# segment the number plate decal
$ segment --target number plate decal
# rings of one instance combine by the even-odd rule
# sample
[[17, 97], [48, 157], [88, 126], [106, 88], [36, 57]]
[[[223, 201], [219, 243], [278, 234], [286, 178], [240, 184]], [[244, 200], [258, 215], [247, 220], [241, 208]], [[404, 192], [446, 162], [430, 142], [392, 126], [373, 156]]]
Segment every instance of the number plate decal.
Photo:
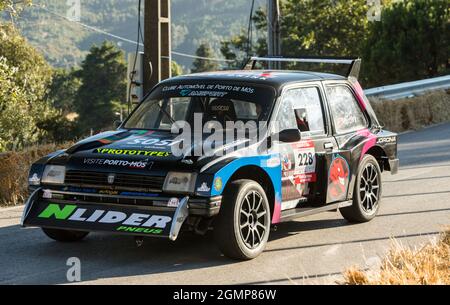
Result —
[[314, 143], [311, 139], [307, 141], [303, 141], [292, 145], [293, 147], [296, 165], [295, 170], [294, 180], [295, 184], [303, 184], [307, 183], [316, 182], [316, 157]]

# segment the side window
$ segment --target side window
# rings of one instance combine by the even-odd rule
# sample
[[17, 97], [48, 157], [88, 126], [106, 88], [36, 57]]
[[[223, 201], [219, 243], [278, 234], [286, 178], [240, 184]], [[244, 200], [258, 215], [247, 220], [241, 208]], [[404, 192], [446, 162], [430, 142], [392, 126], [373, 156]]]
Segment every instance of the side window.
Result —
[[351, 90], [345, 86], [334, 86], [326, 88], [331, 112], [336, 132], [336, 133], [341, 134], [349, 133], [363, 129], [367, 127], [368, 123], [355, 98]]
[[286, 129], [297, 128], [302, 132], [312, 136], [325, 134], [325, 129], [324, 120], [319, 89], [315, 87], [310, 88], [305, 88], [293, 89], [286, 92], [282, 104], [278, 118], [281, 130]]

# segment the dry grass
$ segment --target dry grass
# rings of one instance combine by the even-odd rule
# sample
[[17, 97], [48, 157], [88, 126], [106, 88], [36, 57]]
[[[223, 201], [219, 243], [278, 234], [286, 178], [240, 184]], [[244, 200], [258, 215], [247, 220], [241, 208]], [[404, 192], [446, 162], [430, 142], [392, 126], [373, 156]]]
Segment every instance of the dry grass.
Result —
[[434, 91], [424, 95], [406, 99], [402, 99], [394, 101], [380, 100], [376, 98], [371, 98], [371, 103], [380, 121], [385, 125], [386, 129], [397, 132], [419, 129], [423, 127], [444, 122], [450, 121], [450, 91]]
[[382, 262], [379, 272], [375, 274], [371, 272], [362, 271], [358, 268], [353, 267], [344, 272], [345, 284], [350, 285], [446, 285], [450, 284], [450, 229], [448, 229], [441, 237], [437, 243], [430, 243], [418, 249], [408, 249], [396, 242], [393, 248]]
[[52, 152], [56, 151], [60, 149], [69, 147], [71, 143], [63, 145], [56, 145], [54, 144], [31, 147], [21, 152], [9, 152], [0, 154], [0, 206], [17, 205], [22, 204], [26, 196], [27, 196], [28, 174], [29, 169], [32, 163]]

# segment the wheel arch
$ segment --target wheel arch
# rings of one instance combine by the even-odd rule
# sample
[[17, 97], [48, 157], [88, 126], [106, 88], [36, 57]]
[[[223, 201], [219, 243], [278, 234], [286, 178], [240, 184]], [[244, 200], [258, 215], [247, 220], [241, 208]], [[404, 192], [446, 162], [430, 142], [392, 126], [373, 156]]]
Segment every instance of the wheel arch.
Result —
[[231, 176], [224, 188], [225, 190], [229, 187], [232, 182], [237, 180], [246, 179], [254, 181], [260, 184], [265, 191], [267, 198], [269, 202], [271, 217], [273, 216], [274, 211], [276, 202], [275, 199], [275, 188], [273, 184], [272, 180], [267, 172], [261, 168], [257, 166], [253, 165], [248, 165], [240, 168]]
[[369, 149], [366, 153], [366, 155], [370, 155], [374, 157], [377, 161], [379, 165], [382, 172], [385, 171], [389, 171], [391, 170], [390, 165], [388, 161], [388, 157], [385, 151], [382, 147], [376, 145]]

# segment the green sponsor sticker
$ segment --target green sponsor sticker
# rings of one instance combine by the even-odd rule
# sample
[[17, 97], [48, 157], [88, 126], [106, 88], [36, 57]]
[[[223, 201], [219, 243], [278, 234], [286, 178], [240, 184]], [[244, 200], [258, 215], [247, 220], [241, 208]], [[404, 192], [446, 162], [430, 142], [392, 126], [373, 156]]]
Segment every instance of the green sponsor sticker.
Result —
[[153, 234], [156, 235], [162, 234], [163, 230], [159, 229], [150, 229], [137, 227], [121, 226], [119, 227], [115, 230], [119, 232], [132, 233]]
[[65, 205], [61, 210], [61, 207], [57, 204], [49, 204], [47, 208], [37, 217], [42, 218], [51, 218], [53, 215], [56, 219], [61, 220], [66, 220], [77, 208], [77, 206], [73, 205]]

